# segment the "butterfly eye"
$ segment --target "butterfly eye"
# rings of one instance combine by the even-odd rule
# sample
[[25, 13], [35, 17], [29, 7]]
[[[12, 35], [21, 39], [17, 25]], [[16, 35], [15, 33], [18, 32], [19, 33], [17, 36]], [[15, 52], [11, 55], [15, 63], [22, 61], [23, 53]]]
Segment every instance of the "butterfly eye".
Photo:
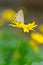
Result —
[[24, 15], [22, 10], [20, 10], [16, 13], [15, 18], [15, 20], [19, 22], [24, 23]]

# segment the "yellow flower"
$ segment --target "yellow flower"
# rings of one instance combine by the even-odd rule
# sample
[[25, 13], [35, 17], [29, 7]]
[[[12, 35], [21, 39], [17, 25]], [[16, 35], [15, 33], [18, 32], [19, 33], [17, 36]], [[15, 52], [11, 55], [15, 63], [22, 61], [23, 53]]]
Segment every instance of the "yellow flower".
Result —
[[35, 25], [35, 22], [27, 24], [25, 24], [21, 22], [15, 21], [17, 20], [12, 20], [12, 24], [10, 24], [10, 26], [15, 27], [22, 28], [24, 32], [29, 32], [29, 31], [34, 29], [32, 28], [34, 28], [38, 25]]
[[15, 14], [15, 11], [8, 9], [6, 10], [4, 10], [2, 14], [2, 18], [7, 19], [8, 20], [13, 18]]
[[38, 46], [34, 40], [30, 40], [30, 44], [32, 47], [35, 53], [37, 53], [39, 51], [39, 47]]
[[31, 36], [32, 39], [36, 41], [40, 44], [43, 44], [43, 35], [39, 33], [32, 33]]
[[33, 21], [33, 22], [28, 24], [28, 28], [29, 30], [33, 30], [33, 28], [34, 28], [38, 25], [35, 25], [35, 21]]

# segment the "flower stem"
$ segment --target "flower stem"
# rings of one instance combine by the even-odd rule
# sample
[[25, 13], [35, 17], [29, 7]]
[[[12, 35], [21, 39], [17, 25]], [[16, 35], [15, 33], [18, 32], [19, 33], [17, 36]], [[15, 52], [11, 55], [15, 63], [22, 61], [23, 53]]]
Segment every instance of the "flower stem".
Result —
[[19, 43], [17, 47], [16, 51], [18, 51], [20, 47], [23, 35], [23, 31], [20, 37], [19, 42]]

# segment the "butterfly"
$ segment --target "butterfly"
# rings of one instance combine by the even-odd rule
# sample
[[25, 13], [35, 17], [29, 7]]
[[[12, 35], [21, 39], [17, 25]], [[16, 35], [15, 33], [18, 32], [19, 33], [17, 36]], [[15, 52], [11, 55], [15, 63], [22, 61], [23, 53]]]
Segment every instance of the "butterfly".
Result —
[[23, 10], [19, 10], [16, 14], [14, 18], [15, 20], [19, 22], [24, 23], [24, 17]]
[[27, 24], [24, 24], [24, 17], [23, 10], [19, 10], [14, 17], [14, 19], [12, 19], [12, 24], [9, 25], [11, 26], [21, 28], [22, 28], [24, 32], [29, 32], [29, 30], [34, 30], [32, 29], [38, 25], [35, 25], [35, 22]]

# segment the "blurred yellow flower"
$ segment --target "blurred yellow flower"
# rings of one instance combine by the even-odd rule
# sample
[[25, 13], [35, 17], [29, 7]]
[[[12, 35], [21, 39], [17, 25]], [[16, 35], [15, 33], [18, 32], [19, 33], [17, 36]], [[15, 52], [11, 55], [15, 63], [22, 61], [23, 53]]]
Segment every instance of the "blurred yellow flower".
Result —
[[34, 28], [38, 25], [35, 25], [35, 22], [27, 24], [25, 24], [21, 22], [15, 21], [17, 20], [12, 20], [12, 24], [9, 25], [11, 26], [21, 28], [22, 28], [24, 32], [29, 32], [29, 31], [34, 29], [32, 28]]
[[40, 27], [39, 28], [40, 32], [42, 32], [43, 34], [43, 24], [42, 24], [38, 26]]
[[39, 51], [39, 47], [38, 46], [34, 40], [30, 40], [30, 44], [32, 47], [35, 53], [37, 53]]
[[5, 9], [7, 10], [4, 10], [2, 14], [2, 18], [7, 19], [7, 20], [12, 19], [15, 15], [15, 11], [9, 9]]
[[43, 34], [37, 33], [32, 33], [31, 36], [31, 38], [40, 44], [43, 44]]

